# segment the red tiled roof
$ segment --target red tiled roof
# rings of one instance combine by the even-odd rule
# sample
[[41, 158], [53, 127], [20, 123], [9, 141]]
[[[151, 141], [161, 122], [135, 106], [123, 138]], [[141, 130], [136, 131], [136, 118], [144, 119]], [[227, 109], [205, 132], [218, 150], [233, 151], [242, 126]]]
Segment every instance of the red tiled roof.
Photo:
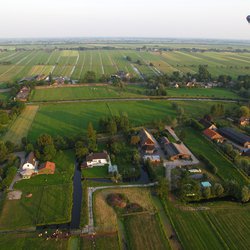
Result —
[[213, 138], [216, 136], [218, 139], [218, 137], [222, 137], [220, 134], [215, 131], [208, 128], [209, 129], [204, 130], [203, 133], [203, 134], [212, 139]]
[[54, 174], [55, 170], [55, 163], [47, 161], [41, 169], [47, 169], [53, 172]]

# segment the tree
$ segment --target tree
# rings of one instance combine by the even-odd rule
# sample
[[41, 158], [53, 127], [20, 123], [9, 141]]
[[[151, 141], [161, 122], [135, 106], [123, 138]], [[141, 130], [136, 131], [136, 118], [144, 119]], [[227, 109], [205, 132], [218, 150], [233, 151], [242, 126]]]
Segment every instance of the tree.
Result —
[[13, 143], [10, 141], [6, 141], [6, 143], [5, 144], [8, 151], [8, 153], [10, 153], [14, 151], [15, 147], [14, 143]]
[[246, 186], [244, 186], [241, 191], [241, 201], [244, 202], [244, 203], [249, 201], [250, 197], [250, 192], [248, 187]]
[[161, 199], [166, 200], [168, 196], [168, 192], [169, 188], [168, 182], [166, 178], [160, 178], [158, 182], [158, 184], [156, 190], [157, 194]]
[[7, 124], [9, 121], [9, 117], [6, 111], [4, 111], [0, 110], [0, 124]]
[[132, 136], [131, 138], [131, 142], [129, 142], [133, 145], [137, 145], [140, 141], [140, 137], [138, 136]]
[[203, 188], [202, 192], [202, 196], [206, 199], [209, 199], [211, 195], [211, 191], [210, 187], [205, 187], [207, 188]]
[[175, 128], [176, 126], [177, 128], [178, 122], [176, 118], [174, 118], [171, 123], [171, 127]]
[[198, 74], [197, 76], [198, 80], [198, 81], [203, 82], [210, 81], [211, 79], [211, 75], [209, 71], [208, 70], [206, 65], [199, 65]]
[[241, 106], [239, 112], [240, 117], [243, 117], [241, 116], [245, 117], [249, 117], [250, 115], [250, 109], [246, 106]]
[[126, 56], [126, 60], [128, 61], [132, 61], [131, 57], [130, 56]]
[[107, 130], [111, 135], [115, 135], [117, 132], [117, 125], [114, 119], [112, 119], [108, 122], [107, 126]]
[[33, 144], [30, 143], [25, 146], [25, 151], [26, 153], [30, 153], [30, 152], [34, 151], [34, 147]]
[[180, 140], [182, 140], [183, 141], [186, 137], [186, 132], [183, 130], [182, 129], [179, 135]]
[[8, 150], [4, 142], [2, 141], [0, 141], [0, 162], [4, 162], [2, 161], [6, 160], [8, 152]]
[[44, 135], [40, 135], [37, 140], [37, 145], [41, 148], [42, 148], [48, 145], [53, 145], [53, 139], [50, 135], [46, 134], [42, 134]]
[[224, 188], [223, 187], [220, 183], [216, 183], [213, 187], [213, 191], [214, 195], [216, 195], [218, 197], [222, 196], [224, 192]]
[[47, 145], [43, 148], [43, 152], [42, 157], [43, 161], [50, 161], [54, 158], [56, 154], [56, 150], [53, 144], [51, 145]]
[[87, 71], [84, 76], [84, 82], [91, 83], [97, 82], [96, 81], [96, 73], [92, 71]]
[[91, 122], [88, 124], [87, 133], [87, 141], [88, 147], [90, 151], [96, 151], [97, 147], [97, 141], [96, 132], [93, 127], [92, 123]]
[[80, 161], [82, 160], [88, 155], [89, 151], [87, 147], [78, 147], [80, 148], [76, 148], [75, 151], [77, 159]]

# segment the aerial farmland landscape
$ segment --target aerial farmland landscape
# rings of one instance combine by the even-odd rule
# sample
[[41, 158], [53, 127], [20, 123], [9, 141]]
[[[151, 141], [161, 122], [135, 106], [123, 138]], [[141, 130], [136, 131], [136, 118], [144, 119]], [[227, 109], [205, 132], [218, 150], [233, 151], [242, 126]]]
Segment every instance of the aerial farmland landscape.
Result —
[[0, 32], [0, 250], [18, 249], [99, 250], [206, 250], [246, 250], [250, 249], [250, 23], [250, 6], [244, 0], [199, 1], [169, 0], [144, 1], [140, 0], [114, 1], [45, 0], [41, 2], [10, 0], [3, 3]]

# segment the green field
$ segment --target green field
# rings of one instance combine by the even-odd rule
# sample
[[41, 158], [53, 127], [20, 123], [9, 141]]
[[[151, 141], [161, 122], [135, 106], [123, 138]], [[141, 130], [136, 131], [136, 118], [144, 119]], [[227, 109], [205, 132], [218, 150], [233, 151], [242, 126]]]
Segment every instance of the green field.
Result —
[[[30, 101], [34, 102], [38, 102], [72, 100], [81, 100], [109, 98], [135, 98], [146, 97], [146, 86], [128, 85], [122, 90], [116, 87], [111, 86], [91, 86], [71, 87], [49, 88], [41, 89], [37, 89], [33, 90], [31, 94]], [[183, 88], [177, 89], [171, 88], [167, 88], [167, 97], [194, 97], [203, 98], [207, 97], [214, 98], [219, 98], [238, 99], [239, 97], [237, 94], [229, 90], [220, 88], [204, 89], [206, 88]]]
[[0, 101], [5, 101], [9, 99], [10, 99], [11, 95], [10, 96], [10, 92], [5, 92], [1, 93], [0, 91]]
[[219, 203], [202, 204], [202, 206], [208, 207], [209, 210], [203, 211], [188, 211], [183, 205], [181, 208], [177, 208], [172, 204], [166, 205], [168, 209], [170, 217], [180, 241], [184, 249], [236, 249], [249, 249], [250, 245], [249, 232], [250, 227], [249, 226], [250, 220], [249, 205], [243, 205], [236, 203], [224, 202], [217, 202]]
[[[71, 221], [72, 194], [73, 190], [72, 185], [72, 180], [74, 169], [74, 157], [72, 152], [68, 151], [63, 151], [65, 152], [58, 153], [55, 160], [56, 166], [56, 173], [53, 175], [40, 175], [33, 177], [29, 180], [22, 180], [17, 183], [14, 188], [22, 191], [22, 198], [19, 200], [5, 200], [0, 217], [0, 230], [29, 228], [38, 225], [65, 223]], [[26, 195], [32, 193], [32, 198], [27, 198]]]
[[32, 92], [31, 96], [30, 101], [49, 101], [72, 100], [91, 99], [112, 98], [131, 98], [141, 96], [141, 95], [137, 93], [137, 89], [142, 89], [144, 88], [129, 86], [123, 91], [118, 88], [110, 86], [84, 86], [82, 87], [66, 87], [62, 88], [42, 89], [37, 89]]
[[213, 163], [218, 169], [218, 176], [223, 180], [236, 180], [238, 183], [245, 184], [249, 183], [249, 180], [247, 180], [247, 177], [240, 173], [234, 166], [232, 162], [231, 162], [227, 159], [215, 149], [215, 145], [213, 144], [203, 137], [200, 131], [197, 131], [191, 128], [185, 128], [186, 136], [184, 140], [185, 144], [189, 147], [194, 154], [198, 156], [203, 155]]
[[[95, 128], [98, 129], [98, 122], [101, 117], [113, 115], [117, 115], [126, 112], [133, 126], [138, 126], [148, 124], [157, 119], [165, 120], [166, 116], [176, 117], [176, 111], [171, 107], [172, 102], [168, 101], [131, 101], [127, 102], [123, 101], [120, 102], [107, 102], [85, 103], [55, 104], [41, 105], [36, 115], [28, 134], [28, 136], [33, 142], [40, 134], [47, 133], [52, 135], [73, 136], [85, 133], [88, 123], [92, 122]], [[176, 103], [183, 107], [186, 113], [193, 117], [201, 116], [205, 114], [215, 102], [211, 102], [181, 101]], [[230, 107], [236, 104], [225, 104], [225, 107]]]
[[[0, 53], [0, 62], [8, 62], [8, 65], [0, 64], [0, 82], [14, 81], [25, 77], [40, 74], [47, 74], [51, 73], [55, 76], [61, 76], [70, 77], [76, 80], [82, 80], [85, 73], [89, 70], [94, 71], [98, 77], [104, 74], [110, 75], [115, 73], [120, 70], [131, 73], [133, 75], [138, 77], [142, 74], [147, 76], [158, 75], [162, 73], [171, 73], [174, 71], [185, 73], [189, 72], [194, 73], [198, 71], [198, 65], [203, 64], [208, 65], [209, 71], [215, 76], [222, 74], [227, 74], [235, 77], [249, 72], [250, 60], [250, 53], [216, 52], [190, 52], [170, 51], [162, 53], [156, 52], [136, 51], [135, 47], [127, 50], [122, 49], [116, 50], [110, 50], [98, 49], [82, 51], [66, 50], [59, 51], [54, 49], [51, 51], [44, 50], [22, 51], [9, 51]], [[133, 60], [130, 62], [126, 60], [126, 56], [130, 56]], [[141, 65], [136, 64], [137, 59], [141, 61]], [[153, 66], [149, 66], [149, 63], [153, 63]], [[30, 44], [29, 48], [34, 47]]]

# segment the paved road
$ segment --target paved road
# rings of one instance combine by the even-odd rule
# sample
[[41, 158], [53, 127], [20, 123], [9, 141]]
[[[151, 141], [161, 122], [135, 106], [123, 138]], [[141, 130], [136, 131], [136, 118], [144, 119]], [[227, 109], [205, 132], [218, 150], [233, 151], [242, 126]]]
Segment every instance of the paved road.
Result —
[[151, 187], [156, 185], [157, 183], [157, 182], [155, 183], [143, 184], [127, 185], [109, 186], [90, 187], [88, 187], [88, 209], [89, 223], [86, 228], [83, 229], [84, 232], [89, 232], [87, 233], [92, 234], [95, 232], [94, 227], [93, 210], [93, 193], [98, 190], [116, 188], [128, 188], [145, 187]]
[[[20, 158], [20, 164], [19, 168], [20, 170], [23, 165], [25, 161], [25, 154], [26, 156], [25, 152], [15, 152], [14, 154], [15, 156]], [[17, 173], [9, 187], [8, 190], [12, 191], [15, 183], [20, 180], [21, 180], [21, 177], [19, 173], [17, 171]]]

